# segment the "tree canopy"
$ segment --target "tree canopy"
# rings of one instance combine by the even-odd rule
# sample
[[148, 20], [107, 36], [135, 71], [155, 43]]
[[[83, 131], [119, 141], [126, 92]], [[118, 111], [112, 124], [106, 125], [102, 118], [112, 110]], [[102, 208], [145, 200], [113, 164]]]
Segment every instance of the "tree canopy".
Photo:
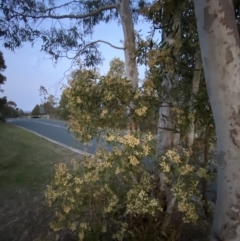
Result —
[[[0, 25], [1, 29], [0, 37], [2, 37], [5, 47], [12, 50], [21, 46], [25, 42], [29, 42], [34, 43], [36, 39], [42, 39], [42, 50], [48, 53], [56, 60], [62, 57], [66, 57], [70, 59], [75, 59], [81, 56], [84, 63], [89, 66], [94, 66], [102, 61], [101, 53], [98, 50], [99, 43], [103, 43], [121, 49], [125, 47], [119, 47], [107, 42], [107, 40], [96, 40], [92, 41], [91, 38], [95, 26], [102, 22], [107, 23], [112, 20], [120, 21], [119, 4], [121, 1], [112, 0], [90, 1], [81, 0], [79, 1], [63, 1], [61, 4], [56, 1], [41, 1], [29, 0], [25, 1], [13, 0], [8, 1], [1, 1], [0, 10], [3, 14]], [[138, 1], [131, 1], [131, 11], [135, 20], [138, 14]], [[39, 24], [46, 21], [50, 24], [50, 28], [38, 28]], [[65, 20], [69, 20], [68, 25], [62, 24]]]
[[38, 116], [40, 115], [40, 108], [38, 104], [33, 108], [33, 109], [31, 113], [34, 117], [35, 115]]

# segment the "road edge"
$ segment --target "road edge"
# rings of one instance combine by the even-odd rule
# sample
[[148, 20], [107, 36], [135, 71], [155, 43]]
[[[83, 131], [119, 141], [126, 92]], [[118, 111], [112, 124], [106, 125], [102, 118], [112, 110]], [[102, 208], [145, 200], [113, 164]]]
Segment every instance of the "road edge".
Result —
[[36, 132], [20, 126], [16, 125], [13, 126], [15, 126], [29, 132], [34, 134], [53, 143], [65, 148], [74, 152], [81, 154], [81, 155], [94, 156], [94, 155], [87, 152], [85, 152], [75, 148], [69, 146], [61, 143], [57, 141], [51, 139], [40, 134]]

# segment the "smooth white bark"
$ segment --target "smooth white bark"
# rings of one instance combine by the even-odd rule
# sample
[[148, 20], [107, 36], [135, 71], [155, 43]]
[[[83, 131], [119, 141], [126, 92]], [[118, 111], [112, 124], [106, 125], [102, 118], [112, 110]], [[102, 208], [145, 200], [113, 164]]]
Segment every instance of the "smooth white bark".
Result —
[[217, 191], [217, 200], [211, 237], [211, 241], [240, 241], [240, 83], [239, 79], [240, 73], [240, 48], [239, 33], [235, 21], [234, 9], [232, 4], [232, 0], [216, 0], [212, 1], [206, 0], [194, 0], [196, 17], [200, 43], [205, 76], [208, 92], [216, 126], [218, 162]]
[[122, 27], [123, 29], [125, 50], [124, 51], [125, 58], [126, 74], [127, 79], [131, 81], [134, 89], [138, 88], [138, 71], [135, 54], [135, 50], [136, 46], [135, 41], [135, 34], [133, 21], [131, 12], [130, 7], [130, 1], [128, 0], [119, 0], [119, 9]]
[[[138, 71], [135, 53], [136, 45], [135, 38], [135, 34], [133, 21], [130, 6], [130, 1], [128, 0], [119, 0], [119, 9], [122, 26], [124, 37], [124, 50], [125, 62], [126, 76], [127, 80], [130, 80], [132, 84], [134, 90], [136, 90], [138, 86]], [[132, 133], [138, 130], [138, 128], [132, 120], [130, 120], [129, 127], [129, 132]], [[130, 108], [134, 110], [134, 106], [133, 103], [130, 103]], [[129, 109], [128, 112], [130, 111]]]

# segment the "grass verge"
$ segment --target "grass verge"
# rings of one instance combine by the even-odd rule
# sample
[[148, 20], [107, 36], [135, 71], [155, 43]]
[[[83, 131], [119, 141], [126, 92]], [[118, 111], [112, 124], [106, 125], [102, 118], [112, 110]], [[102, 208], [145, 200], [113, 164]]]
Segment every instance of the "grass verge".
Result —
[[53, 213], [47, 206], [45, 202], [44, 193], [46, 185], [50, 183], [54, 174], [54, 165], [60, 162], [67, 162], [73, 158], [79, 158], [79, 154], [73, 152], [50, 142], [44, 139], [10, 124], [0, 123], [0, 191], [1, 195], [0, 202], [0, 236], [1, 241], [32, 241], [42, 237], [46, 237], [50, 230], [48, 226]]

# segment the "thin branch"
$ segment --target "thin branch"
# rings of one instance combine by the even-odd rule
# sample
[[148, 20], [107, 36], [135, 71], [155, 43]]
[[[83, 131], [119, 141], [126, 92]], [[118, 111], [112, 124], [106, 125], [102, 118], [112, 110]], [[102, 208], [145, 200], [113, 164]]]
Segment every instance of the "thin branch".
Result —
[[164, 127], [158, 127], [158, 129], [160, 129], [174, 132], [177, 133], [181, 133], [175, 129]]
[[74, 0], [72, 1], [71, 1], [61, 5], [52, 7], [51, 8], [47, 8], [46, 10], [40, 12], [44, 12], [42, 13], [46, 12], [50, 12], [50, 11], [64, 7], [66, 7], [71, 4], [74, 3], [79, 3], [79, 1]]
[[87, 45], [92, 45], [98, 43], [99, 42], [104, 43], [112, 47], [113, 48], [121, 50], [125, 50], [125, 48], [116, 46], [111, 44], [111, 43], [108, 42], [103, 40], [99, 40], [92, 42], [89, 44]]
[[107, 44], [112, 47], [118, 49], [123, 50], [126, 48], [115, 46], [108, 42], [103, 40], [97, 40], [95, 41], [94, 41], [86, 45], [84, 48], [79, 50], [78, 53], [72, 58], [74, 59], [78, 56], [86, 49], [92, 45], [93, 45], [99, 42]]
[[94, 41], [88, 44], [82, 49], [75, 50], [78, 52], [74, 55], [75, 56], [70, 57], [67, 52], [67, 50], [64, 55], [58, 55], [57, 54], [58, 58], [62, 58], [64, 57], [68, 59], [72, 60], [76, 59], [79, 55], [89, 47], [95, 44], [100, 42], [103, 43], [107, 44], [112, 47], [116, 49], [124, 50], [126, 48], [115, 46], [108, 42], [103, 40], [97, 40], [95, 41]]
[[22, 13], [20, 13], [11, 9], [4, 8], [4, 9], [14, 13], [16, 14], [10, 17], [13, 17], [11, 18], [20, 16], [35, 19], [45, 19], [49, 18], [54, 19], [83, 19], [85, 18], [94, 16], [106, 10], [116, 9], [120, 6], [117, 4], [111, 4], [113, 5], [109, 5], [101, 7], [98, 9], [92, 12], [84, 14], [78, 15], [72, 14], [58, 15], [54, 15], [50, 14], [51, 10], [48, 11], [50, 12], [46, 15], [30, 15]]

